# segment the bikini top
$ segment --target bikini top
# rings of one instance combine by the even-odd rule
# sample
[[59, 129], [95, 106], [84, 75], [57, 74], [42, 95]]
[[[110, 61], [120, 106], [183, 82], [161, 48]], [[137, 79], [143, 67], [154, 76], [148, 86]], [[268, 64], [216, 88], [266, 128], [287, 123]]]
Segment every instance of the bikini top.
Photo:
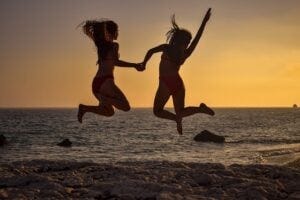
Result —
[[[115, 47], [117, 47], [117, 43], [113, 43], [109, 44], [112, 45], [110, 46], [114, 48], [110, 49], [110, 52], [107, 52], [108, 56], [107, 54], [104, 59], [99, 56], [100, 51], [99, 50], [98, 48], [98, 58], [99, 58], [97, 62], [98, 65], [101, 61], [106, 61], [119, 59], [120, 55], [118, 52], [118, 49]], [[115, 58], [114, 55], [114, 54], [117, 54]]]
[[[112, 61], [116, 60], [116, 58], [108, 57], [104, 58], [106, 59], [98, 59], [98, 63], [97, 61], [98, 65], [101, 61], [107, 61], [114, 60]], [[120, 55], [118, 53], [117, 59], [119, 59]]]
[[168, 54], [164, 52], [161, 56], [161, 59], [164, 60], [168, 60], [168, 61], [173, 63], [177, 65], [182, 65], [183, 64], [185, 60], [184, 59], [180, 59], [176, 60], [172, 59]]

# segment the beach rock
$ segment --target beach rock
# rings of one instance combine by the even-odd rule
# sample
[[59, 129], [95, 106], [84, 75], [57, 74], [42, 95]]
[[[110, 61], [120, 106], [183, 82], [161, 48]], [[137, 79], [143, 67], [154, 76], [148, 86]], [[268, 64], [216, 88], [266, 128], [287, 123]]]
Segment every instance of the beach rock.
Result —
[[202, 142], [211, 142], [220, 143], [224, 143], [225, 139], [225, 137], [217, 135], [206, 130], [203, 131], [195, 136], [194, 139], [195, 141]]
[[195, 179], [198, 184], [198, 185], [205, 186], [212, 184], [214, 181], [212, 177], [208, 174], [204, 173], [200, 174], [198, 174], [195, 178]]
[[68, 139], [64, 139], [63, 141], [57, 144], [58, 146], [67, 147], [71, 147], [72, 146], [72, 142]]
[[5, 146], [3, 145], [7, 144], [7, 141], [4, 135], [0, 135], [0, 146]]

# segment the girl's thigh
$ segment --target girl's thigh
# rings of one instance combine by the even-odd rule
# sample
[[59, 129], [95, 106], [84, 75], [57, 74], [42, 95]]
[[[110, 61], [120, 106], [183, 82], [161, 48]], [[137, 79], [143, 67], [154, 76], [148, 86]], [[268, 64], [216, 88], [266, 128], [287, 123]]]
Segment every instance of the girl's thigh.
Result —
[[103, 83], [103, 84], [100, 91], [101, 93], [101, 95], [111, 98], [117, 99], [118, 100], [127, 102], [127, 99], [125, 95], [124, 94], [114, 82], [113, 80], [108, 80]]
[[181, 112], [184, 109], [185, 105], [185, 89], [183, 88], [181, 88], [177, 93], [172, 95], [173, 103], [176, 114], [177, 113]]
[[170, 97], [171, 96], [169, 91], [166, 85], [161, 81], [160, 82], [158, 88], [156, 92], [155, 98], [154, 101], [154, 110], [157, 109], [161, 110], [161, 108], [162, 110], [169, 99]]

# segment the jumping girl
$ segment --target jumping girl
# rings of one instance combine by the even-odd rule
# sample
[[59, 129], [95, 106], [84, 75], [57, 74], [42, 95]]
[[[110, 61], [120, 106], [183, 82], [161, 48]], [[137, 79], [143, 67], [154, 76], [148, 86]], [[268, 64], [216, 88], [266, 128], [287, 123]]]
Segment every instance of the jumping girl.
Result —
[[[185, 29], [179, 28], [175, 21], [175, 17], [173, 14], [172, 21], [172, 28], [167, 34], [167, 38], [168, 44], [162, 44], [149, 50], [146, 55], [143, 62], [144, 67], [154, 53], [162, 52], [161, 60], [159, 67], [159, 84], [154, 101], [154, 106], [153, 110], [154, 114], [158, 117], [175, 121], [177, 124], [177, 130], [179, 134], [182, 134], [182, 118], [188, 116], [198, 113], [203, 113], [214, 116], [214, 111], [203, 103], [200, 104], [199, 107], [186, 107], [184, 102], [185, 98], [185, 89], [184, 84], [179, 74], [179, 70], [181, 66], [185, 61], [192, 53], [197, 45], [204, 30], [206, 24], [210, 17], [211, 13], [211, 8], [209, 8], [197, 33], [190, 45], [189, 44], [192, 38], [191, 33]], [[174, 108], [176, 115], [164, 109], [164, 107], [170, 97], [172, 96]]]
[[134, 68], [139, 71], [145, 70], [141, 64], [133, 63], [126, 62], [119, 59], [119, 52], [118, 54], [119, 47], [118, 43], [112, 41], [117, 40], [118, 34], [118, 25], [114, 21], [108, 20], [99, 21], [95, 20], [90, 21], [85, 21], [82, 26], [84, 32], [87, 36], [93, 40], [97, 49], [98, 59], [97, 63], [98, 65], [98, 70], [93, 80], [92, 87], [93, 93], [99, 102], [99, 106], [94, 106], [79, 104], [78, 115], [77, 115], [79, 123], [82, 123], [82, 118], [86, 112], [90, 112], [108, 117], [114, 115], [114, 107], [121, 110], [126, 111], [130, 111], [130, 106], [128, 101], [123, 92], [119, 89], [115, 83], [113, 74], [115, 66], [124, 67], [130, 67]]

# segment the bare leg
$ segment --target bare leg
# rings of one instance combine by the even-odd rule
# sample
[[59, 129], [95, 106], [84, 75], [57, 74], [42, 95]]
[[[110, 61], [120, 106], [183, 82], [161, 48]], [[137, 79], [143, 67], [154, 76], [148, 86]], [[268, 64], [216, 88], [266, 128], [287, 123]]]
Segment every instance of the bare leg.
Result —
[[130, 106], [128, 101], [125, 96], [122, 92], [114, 83], [113, 79], [105, 81], [101, 87], [99, 93], [95, 94], [96, 98], [101, 102], [98, 106], [92, 106], [80, 104], [79, 107], [77, 117], [79, 122], [82, 123], [82, 119], [84, 115], [86, 112], [90, 112], [108, 117], [114, 115], [114, 111], [113, 106], [114, 106], [119, 109], [124, 111], [128, 111], [130, 110]]
[[200, 113], [204, 113], [209, 115], [214, 116], [215, 112], [205, 104], [203, 103], [201, 103], [199, 107], [200, 111]]
[[168, 89], [164, 83], [160, 82], [158, 90], [157, 90], [154, 102], [154, 106], [153, 111], [155, 115], [156, 116], [164, 119], [168, 119], [176, 122], [177, 124], [177, 130], [179, 134], [182, 134], [182, 128], [181, 117], [179, 117], [176, 115], [164, 109], [164, 107], [168, 100], [170, 96], [169, 90]]
[[215, 114], [214, 111], [203, 103], [201, 103], [199, 107], [194, 107], [192, 106], [188, 107], [184, 107], [185, 94], [185, 90], [183, 87], [182, 89], [172, 96], [175, 109], [176, 112], [176, 106], [177, 108], [176, 116], [179, 112], [182, 118], [185, 117], [193, 115], [197, 113], [204, 113], [212, 116]]
[[103, 115], [104, 116], [109, 117], [114, 115], [114, 111], [113, 106], [102, 103], [103, 104], [99, 104], [99, 106], [91, 106], [87, 105], [79, 104], [79, 107], [77, 117], [79, 122], [82, 123], [82, 119], [85, 113], [88, 112], [94, 113], [99, 115]]
[[164, 109], [164, 107], [168, 100], [170, 96], [169, 92], [167, 88], [164, 84], [160, 82], [156, 94], [154, 101], [153, 111], [154, 115], [160, 118], [176, 121], [176, 115]]
[[128, 101], [127, 100], [125, 96], [124, 96], [126, 100], [122, 99], [123, 98], [119, 99], [114, 97], [103, 96], [102, 94], [101, 99], [103, 99], [103, 101], [111, 103], [113, 106], [120, 110], [127, 111], [131, 110], [130, 109], [130, 106]]
[[181, 113], [182, 117], [185, 117], [193, 115], [197, 113], [202, 113], [207, 114], [213, 116], [215, 114], [214, 111], [203, 103], [201, 103], [199, 107], [195, 107], [189, 106], [191, 107], [186, 107], [183, 109]]
[[101, 99], [104, 102], [108, 104], [112, 105], [118, 109], [121, 110], [125, 111], [129, 111], [130, 110], [130, 106], [128, 101], [126, 97], [123, 93], [115, 84], [113, 80], [108, 80], [102, 85], [101, 90], [101, 94], [97, 95], [97, 98]]
[[184, 108], [185, 92], [184, 86], [182, 89], [178, 91], [175, 95], [172, 95], [174, 108], [176, 113], [177, 130], [179, 134], [182, 134], [183, 130], [182, 129], [182, 121]]

